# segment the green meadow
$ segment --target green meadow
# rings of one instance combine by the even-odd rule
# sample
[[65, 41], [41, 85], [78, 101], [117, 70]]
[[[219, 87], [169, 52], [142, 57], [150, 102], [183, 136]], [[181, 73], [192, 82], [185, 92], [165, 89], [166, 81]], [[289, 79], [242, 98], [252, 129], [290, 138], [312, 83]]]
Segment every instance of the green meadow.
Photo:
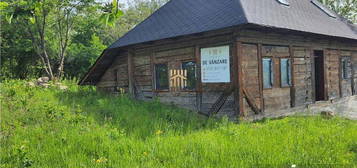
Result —
[[277, 168], [302, 167], [310, 168], [317, 167], [357, 167], [357, 122], [336, 117], [329, 119], [318, 117], [305, 117], [297, 116], [278, 119], [268, 119], [254, 123], [244, 122], [232, 122], [225, 118], [221, 119], [207, 118], [171, 105], [162, 105], [158, 101], [146, 102], [134, 101], [125, 96], [115, 96], [98, 93], [94, 87], [80, 87], [70, 81], [63, 81], [69, 88], [65, 90], [61, 90], [54, 86], [48, 88], [34, 87], [28, 86], [26, 81], [14, 80], [2, 81], [0, 88], [1, 92], [0, 163], [1, 168], [27, 167], [70, 168], [92, 167], [97, 168], [150, 168], [154, 167], [185, 168], [258, 167]]

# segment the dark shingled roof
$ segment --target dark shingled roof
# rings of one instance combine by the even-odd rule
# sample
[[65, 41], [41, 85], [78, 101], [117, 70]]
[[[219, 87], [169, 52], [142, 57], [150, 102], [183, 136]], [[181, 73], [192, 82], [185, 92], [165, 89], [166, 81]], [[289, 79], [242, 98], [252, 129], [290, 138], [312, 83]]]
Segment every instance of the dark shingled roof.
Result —
[[[337, 15], [336, 18], [331, 17], [311, 2], [311, 0], [286, 0], [291, 4], [288, 6], [281, 4], [276, 0], [172, 0], [166, 4], [110, 46], [109, 49], [119, 48], [130, 45], [163, 39], [204, 32], [235, 26], [251, 24], [267, 27], [291, 30], [349, 39], [357, 40], [357, 34], [356, 25], [350, 24], [343, 18]], [[82, 80], [81, 84], [89, 83], [93, 84], [99, 81], [102, 72], [95, 72], [98, 67], [102, 69], [109, 66], [109, 63], [103, 64], [104, 57], [114, 59], [114, 56], [107, 56], [104, 54], [91, 69]]]
[[357, 39], [357, 32], [352, 30], [353, 25], [349, 25], [343, 18], [333, 18], [329, 16], [309, 0], [288, 0], [290, 6], [282, 5], [276, 0], [172, 0], [165, 5], [152, 15], [110, 46], [110, 48], [115, 48], [145, 42], [168, 38], [197, 33], [250, 23], [258, 25], [293, 30], [331, 36], [353, 39]]

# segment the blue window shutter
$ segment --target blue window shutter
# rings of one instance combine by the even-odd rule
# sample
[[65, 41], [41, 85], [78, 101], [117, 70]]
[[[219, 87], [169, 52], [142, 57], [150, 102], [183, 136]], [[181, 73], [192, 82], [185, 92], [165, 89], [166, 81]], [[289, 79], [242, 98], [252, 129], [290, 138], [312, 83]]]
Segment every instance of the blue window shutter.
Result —
[[282, 87], [286, 87], [291, 86], [291, 70], [290, 59], [284, 58], [283, 57], [280, 61], [280, 71], [281, 77], [280, 75], [281, 81], [281, 85]]
[[272, 88], [273, 84], [273, 77], [274, 79], [273, 72], [274, 72], [273, 69], [273, 62], [271, 58], [263, 58], [262, 63], [263, 61], [263, 87], [266, 88]]

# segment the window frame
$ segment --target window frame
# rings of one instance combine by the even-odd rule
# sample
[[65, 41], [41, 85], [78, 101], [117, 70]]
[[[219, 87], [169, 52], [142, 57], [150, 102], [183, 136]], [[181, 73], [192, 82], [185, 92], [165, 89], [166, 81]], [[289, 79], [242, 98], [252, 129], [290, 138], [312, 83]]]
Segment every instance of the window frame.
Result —
[[[193, 88], [191, 89], [187, 87], [182, 89], [184, 90], [181, 91], [196, 91], [197, 89], [197, 80], [198, 82], [197, 77], [197, 62], [194, 60], [182, 60], [181, 63], [181, 69], [184, 70], [183, 64], [184, 65], [186, 63], [193, 62], [195, 64], [194, 67], [195, 68], [194, 71], [194, 76], [195, 84]], [[188, 71], [187, 74], [187, 83], [188, 85], [188, 80], [189, 76], [188, 75]]]
[[[170, 90], [170, 86], [169, 71], [169, 66], [168, 62], [162, 62], [160, 63], [155, 63], [153, 64], [154, 70], [154, 85], [155, 91], [164, 92], [168, 92]], [[157, 65], [166, 65], [167, 71], [167, 88], [158, 88], [157, 77]]]
[[352, 68], [350, 64], [349, 66], [349, 63], [351, 59], [349, 56], [342, 56], [340, 60], [341, 78], [343, 80], [347, 80], [351, 79], [351, 76], [349, 75], [349, 71], [353, 70], [350, 68]]

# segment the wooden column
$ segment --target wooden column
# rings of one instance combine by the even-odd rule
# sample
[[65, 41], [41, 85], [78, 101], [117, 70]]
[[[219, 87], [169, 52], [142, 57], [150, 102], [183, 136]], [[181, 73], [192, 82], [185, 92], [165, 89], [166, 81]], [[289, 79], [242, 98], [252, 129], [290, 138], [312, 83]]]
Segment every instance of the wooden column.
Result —
[[240, 117], [245, 117], [244, 105], [243, 100], [244, 100], [243, 89], [243, 80], [242, 63], [242, 53], [243, 55], [242, 48], [242, 42], [237, 40], [235, 43], [236, 49], [235, 47], [236, 53], [237, 65], [238, 77], [236, 85], [237, 85], [238, 89], [238, 98], [237, 102], [239, 109], [239, 113]]
[[294, 64], [294, 49], [292, 45], [289, 45], [289, 50], [291, 71], [291, 77], [290, 81], [291, 79], [290, 93], [291, 103], [291, 107], [295, 107], [295, 85]]
[[152, 92], [153, 98], [157, 96], [156, 87], [155, 80], [156, 76], [155, 71], [155, 59], [154, 55], [155, 57], [155, 53], [152, 49], [150, 52], [150, 64], [151, 76]]
[[351, 83], [352, 91], [352, 95], [356, 95], [357, 93], [357, 91], [355, 87], [356, 83], [355, 82], [356, 73], [357, 73], [355, 70], [355, 67], [353, 66], [357, 66], [357, 64], [354, 64], [354, 56], [352, 52], [351, 59]]
[[324, 75], [323, 73], [324, 77], [324, 82], [325, 86], [324, 90], [325, 94], [324, 93], [325, 100], [329, 100], [329, 80], [328, 67], [329, 69], [328, 65], [329, 63], [328, 57], [329, 59], [329, 53], [327, 49], [324, 49], [323, 52], [323, 63]]
[[128, 53], [128, 74], [129, 94], [133, 97], [135, 98], [134, 83], [134, 71], [133, 62], [132, 60], [134, 56], [134, 52], [133, 50], [129, 50]]
[[312, 90], [311, 95], [312, 93], [311, 97], [312, 95], [312, 103], [315, 103], [316, 101], [316, 86], [315, 71], [315, 59], [314, 50], [310, 47], [309, 49], [311, 65], [311, 83], [312, 87], [311, 85]]
[[234, 38], [231, 51], [232, 51], [233, 68], [232, 69], [233, 73], [233, 77], [232, 79], [234, 91], [233, 93], [234, 97], [235, 107], [234, 106], [235, 115], [238, 116], [239, 114], [239, 108], [240, 110], [239, 103], [239, 94], [238, 77], [238, 61], [237, 50], [237, 46], [236, 37], [237, 37], [235, 33], [233, 36]]
[[339, 95], [341, 99], [343, 97], [342, 92], [342, 79], [341, 64], [341, 59], [342, 59], [340, 50], [337, 50], [337, 54], [338, 60], [339, 61], [338, 64], [338, 74], [339, 78], [338, 76], [339, 82]]
[[261, 99], [260, 105], [260, 109], [263, 114], [264, 111], [264, 105], [265, 107], [264, 101], [263, 84], [263, 73], [262, 56], [262, 44], [258, 44], [258, 72], [259, 88], [259, 92]]
[[195, 53], [196, 67], [196, 100], [196, 107], [199, 112], [202, 110], [202, 94], [203, 90], [202, 87], [201, 70], [201, 58], [200, 53], [201, 55], [200, 48], [197, 44], [195, 47], [194, 55]]

